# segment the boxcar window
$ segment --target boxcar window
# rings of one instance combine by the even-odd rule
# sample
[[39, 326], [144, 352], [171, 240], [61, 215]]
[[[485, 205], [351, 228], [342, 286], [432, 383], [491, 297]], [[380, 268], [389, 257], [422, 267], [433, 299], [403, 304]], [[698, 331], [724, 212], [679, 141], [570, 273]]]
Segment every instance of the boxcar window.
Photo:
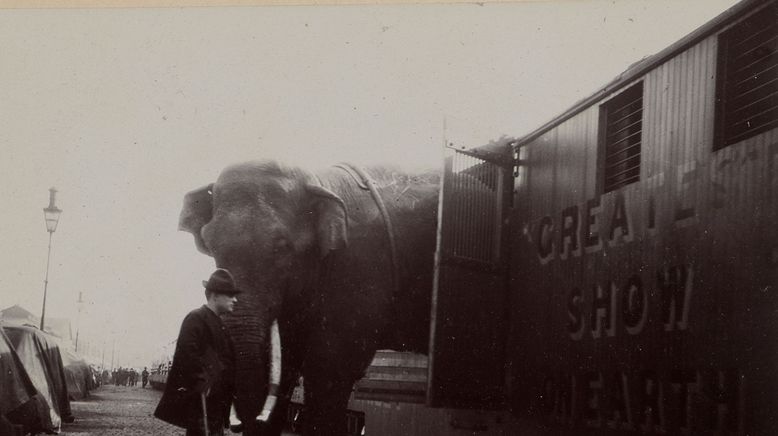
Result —
[[601, 145], [604, 151], [602, 161], [601, 172], [603, 179], [603, 192], [609, 192], [639, 180], [640, 172], [643, 101], [643, 83], [639, 82], [605, 103], [601, 107], [601, 117], [604, 127]]
[[716, 130], [714, 150], [722, 148], [778, 126], [778, 5], [772, 3], [719, 35], [718, 40]]

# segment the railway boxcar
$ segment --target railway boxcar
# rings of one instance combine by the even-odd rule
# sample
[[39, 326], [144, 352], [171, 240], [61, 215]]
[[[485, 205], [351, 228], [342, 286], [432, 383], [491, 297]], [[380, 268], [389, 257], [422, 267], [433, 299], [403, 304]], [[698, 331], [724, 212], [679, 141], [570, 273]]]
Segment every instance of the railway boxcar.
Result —
[[671, 434], [774, 435], [778, 426], [778, 144], [778, 1], [746, 0], [667, 49], [636, 64], [596, 94], [514, 143], [516, 163], [510, 245], [509, 333], [507, 338], [508, 394], [516, 412], [539, 423], [552, 434], [599, 435], [627, 433]]

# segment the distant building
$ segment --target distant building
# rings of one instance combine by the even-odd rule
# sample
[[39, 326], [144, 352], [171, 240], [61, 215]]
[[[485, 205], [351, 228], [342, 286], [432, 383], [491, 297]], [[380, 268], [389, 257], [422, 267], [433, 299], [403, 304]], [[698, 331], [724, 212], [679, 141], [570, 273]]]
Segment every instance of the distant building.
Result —
[[[83, 329], [80, 333], [80, 338], [78, 341], [78, 346], [76, 349], [76, 337], [70, 320], [66, 318], [46, 317], [45, 324], [45, 332], [55, 337], [60, 346], [69, 350], [76, 351], [79, 356], [83, 358], [89, 363], [102, 366], [105, 355], [105, 345], [104, 341], [95, 341], [88, 337], [85, 337]], [[0, 311], [0, 324], [13, 325], [28, 325], [39, 329], [40, 323], [40, 318], [24, 308], [18, 305], [14, 305]]]
[[[14, 305], [0, 311], [0, 321], [8, 324], [31, 325], [36, 327], [40, 327], [40, 318], [24, 308], [18, 305]], [[45, 322], [44, 331], [63, 340], [64, 343], [72, 345], [74, 338], [70, 320], [66, 318], [61, 318], [47, 317]]]
[[20, 324], [39, 325], [39, 318], [34, 315], [30, 312], [18, 305], [14, 305], [0, 311], [0, 321], [16, 324]]

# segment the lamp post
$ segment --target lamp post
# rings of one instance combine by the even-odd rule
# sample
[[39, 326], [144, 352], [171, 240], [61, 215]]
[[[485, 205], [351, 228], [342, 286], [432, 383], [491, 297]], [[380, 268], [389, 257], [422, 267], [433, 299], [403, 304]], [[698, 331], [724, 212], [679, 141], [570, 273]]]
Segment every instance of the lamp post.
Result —
[[47, 231], [49, 232], [49, 240], [47, 260], [46, 270], [46, 274], [44, 282], [44, 293], [41, 318], [40, 323], [40, 330], [44, 331], [48, 279], [52, 236], [56, 230], [59, 218], [62, 210], [56, 207], [55, 202], [56, 194], [57, 190], [53, 187], [49, 189], [50, 193], [50, 201], [49, 206], [43, 209]]
[[77, 315], [76, 330], [75, 347], [75, 351], [78, 352], [79, 350], [79, 339], [80, 323], [80, 319], [81, 313], [83, 306], [82, 292], [80, 290], [79, 297], [77, 303]]

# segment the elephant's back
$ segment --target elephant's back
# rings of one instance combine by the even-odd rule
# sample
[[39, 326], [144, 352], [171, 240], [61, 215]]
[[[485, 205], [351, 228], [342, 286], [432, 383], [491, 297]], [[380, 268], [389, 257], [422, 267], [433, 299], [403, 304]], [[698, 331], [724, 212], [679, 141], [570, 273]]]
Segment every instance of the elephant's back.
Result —
[[[398, 270], [393, 272], [387, 226], [376, 199], [355, 171], [338, 167], [318, 176], [324, 186], [341, 197], [346, 207], [349, 221], [349, 246], [343, 262], [353, 262], [350, 271], [357, 275], [369, 275], [371, 280], [383, 276], [384, 286], [373, 297], [381, 301], [394, 301], [394, 308], [387, 313], [393, 322], [392, 333], [382, 340], [383, 347], [400, 350], [425, 351], [427, 344], [436, 234], [438, 199], [440, 176], [435, 172], [412, 174], [389, 167], [375, 167], [363, 169], [375, 183], [380, 200], [389, 216], [398, 259]], [[399, 279], [397, 290], [391, 286], [395, 273]], [[399, 293], [392, 296], [390, 292]]]
[[366, 237], [371, 238], [385, 238], [387, 231], [387, 224], [381, 210], [382, 206], [388, 215], [399, 254], [405, 258], [430, 255], [434, 252], [435, 231], [437, 223], [437, 216], [440, 176], [438, 172], [432, 171], [416, 173], [405, 172], [393, 167], [378, 167], [362, 168], [361, 172], [369, 177], [374, 184], [379, 198], [375, 197], [359, 173], [345, 165], [340, 165], [331, 168], [317, 176], [323, 185], [335, 193], [344, 201], [349, 221], [349, 239]]

